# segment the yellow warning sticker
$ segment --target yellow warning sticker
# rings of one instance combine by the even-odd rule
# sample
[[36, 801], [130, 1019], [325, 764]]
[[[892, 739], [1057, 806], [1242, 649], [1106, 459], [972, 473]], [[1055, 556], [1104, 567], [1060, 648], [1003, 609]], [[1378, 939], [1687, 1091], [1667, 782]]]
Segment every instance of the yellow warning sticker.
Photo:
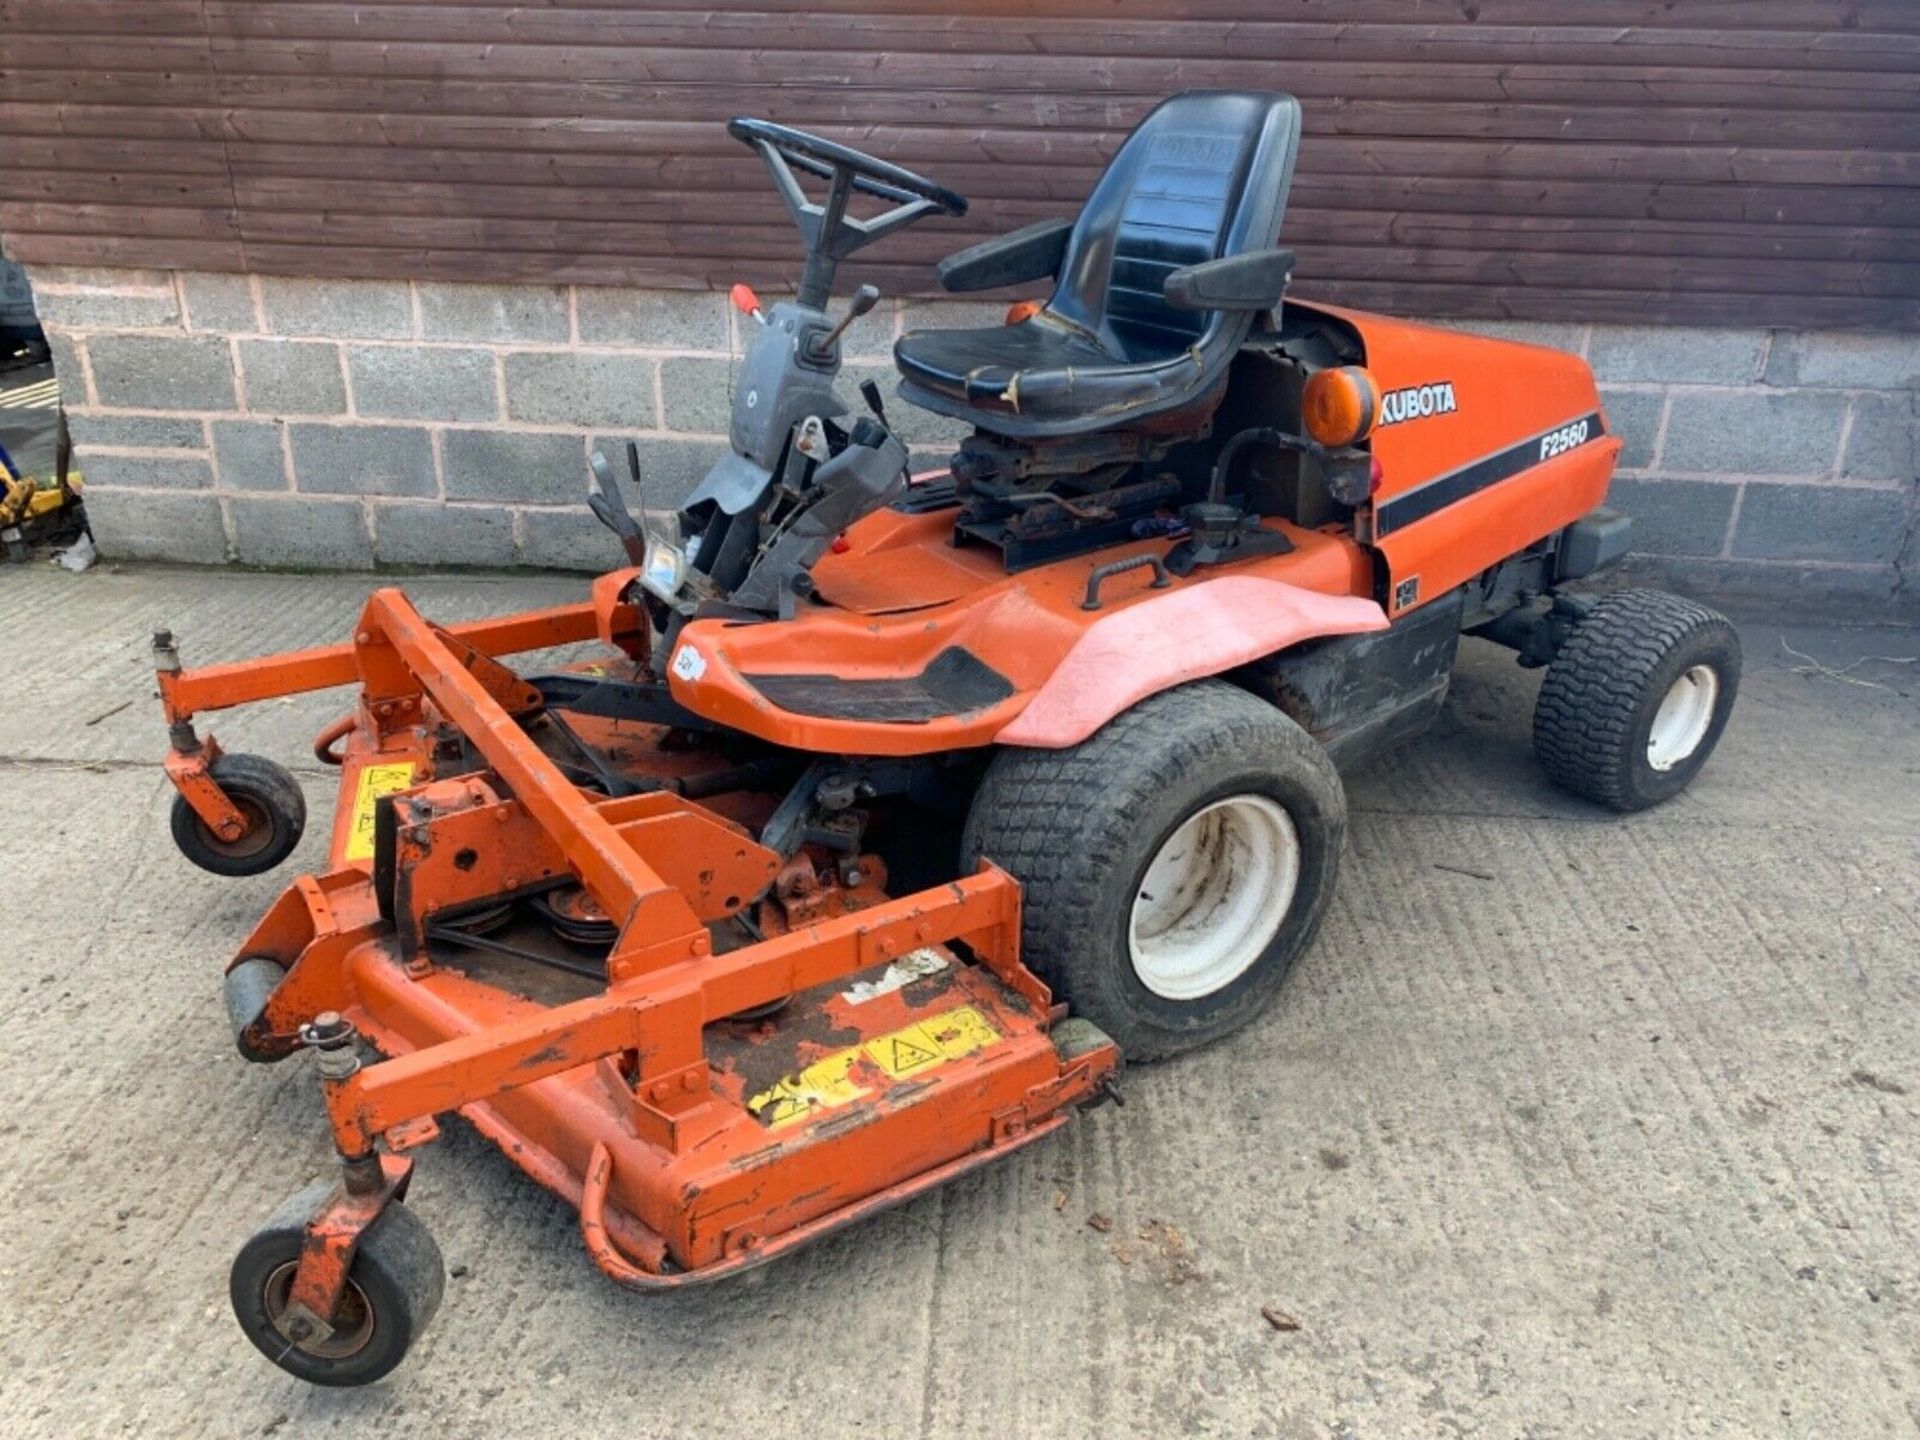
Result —
[[416, 766], [411, 762], [370, 764], [360, 771], [353, 804], [351, 825], [343, 857], [350, 861], [372, 859], [374, 854], [375, 805], [379, 798], [411, 788]]
[[747, 1109], [771, 1128], [779, 1128], [819, 1112], [843, 1106], [871, 1092], [855, 1075], [855, 1066], [864, 1059], [891, 1080], [917, 1075], [990, 1045], [1001, 1037], [988, 1019], [974, 1006], [964, 1006], [828, 1055], [747, 1100]]
[[832, 1054], [749, 1099], [746, 1108], [764, 1123], [775, 1128], [800, 1120], [813, 1113], [842, 1106], [868, 1093], [867, 1089], [851, 1078], [850, 1070], [862, 1052], [856, 1047]]
[[998, 1039], [998, 1033], [975, 1007], [964, 1006], [866, 1043], [862, 1048], [870, 1059], [892, 1078], [902, 1078], [978, 1050]]

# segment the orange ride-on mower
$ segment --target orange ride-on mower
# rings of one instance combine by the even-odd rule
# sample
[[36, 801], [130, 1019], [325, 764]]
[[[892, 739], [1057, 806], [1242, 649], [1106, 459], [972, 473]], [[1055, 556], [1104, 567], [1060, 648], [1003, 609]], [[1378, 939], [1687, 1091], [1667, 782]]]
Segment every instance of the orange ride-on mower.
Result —
[[[296, 1196], [241, 1248], [230, 1284], [247, 1335], [281, 1367], [319, 1384], [361, 1384], [394, 1367], [441, 1299], [440, 1256], [404, 1198], [415, 1152], [455, 1110], [579, 1213], [586, 1250], [615, 1283], [647, 1292], [727, 1276], [1042, 1138], [1111, 1089], [1120, 1058], [1165, 1057], [1243, 1026], [1270, 1001], [1326, 914], [1343, 846], [1341, 766], [1414, 732], [1438, 711], [1462, 633], [1495, 639], [1546, 671], [1534, 722], [1538, 753], [1554, 780], [1609, 807], [1632, 811], [1684, 788], [1715, 746], [1734, 698], [1740, 654], [1725, 620], [1673, 595], [1563, 591], [1624, 553], [1629, 522], [1600, 507], [1616, 455], [1587, 366], [1569, 355], [1285, 299], [1293, 259], [1277, 247], [1301, 114], [1286, 95], [1191, 92], [1160, 105], [1123, 145], [1076, 219], [1033, 225], [943, 261], [939, 278], [955, 292], [1052, 281], [1051, 298], [992, 328], [909, 331], [895, 347], [905, 401], [973, 425], [946, 474], [914, 477], [873, 387], [858, 419], [834, 393], [841, 335], [875, 300], [866, 287], [835, 320], [826, 313], [837, 261], [898, 228], [966, 202], [929, 180], [822, 138], [754, 119], [729, 128], [763, 157], [807, 245], [797, 296], [762, 312], [734, 388], [730, 447], [667, 529], [630, 510], [610, 466], [596, 455], [588, 495], [629, 557], [573, 606], [441, 627], [392, 589], [373, 594], [347, 644], [186, 671], [169, 634], [155, 639], [181, 849], [217, 874], [257, 874], [285, 859], [303, 831], [302, 793], [277, 764], [223, 751], [192, 723], [201, 712], [329, 686], [358, 685], [355, 708], [315, 741], [342, 781], [325, 870], [296, 878], [237, 953], [225, 989], [240, 1052], [258, 1062], [314, 1050], [341, 1172]], [[603, 657], [553, 673], [517, 674], [501, 656], [598, 638]]]

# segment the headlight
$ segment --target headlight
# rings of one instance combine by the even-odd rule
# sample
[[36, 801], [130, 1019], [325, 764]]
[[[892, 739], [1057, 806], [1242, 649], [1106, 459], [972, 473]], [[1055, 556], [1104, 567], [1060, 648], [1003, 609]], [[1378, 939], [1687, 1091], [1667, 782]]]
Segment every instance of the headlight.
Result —
[[685, 554], [680, 548], [660, 539], [649, 538], [640, 581], [646, 589], [661, 599], [670, 603], [675, 599], [686, 577], [688, 561]]

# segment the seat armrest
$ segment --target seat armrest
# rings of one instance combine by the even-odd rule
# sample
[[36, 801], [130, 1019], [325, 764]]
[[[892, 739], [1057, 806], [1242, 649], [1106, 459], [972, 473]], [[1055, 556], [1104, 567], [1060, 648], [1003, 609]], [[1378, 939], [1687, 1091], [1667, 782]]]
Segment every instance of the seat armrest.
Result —
[[939, 262], [936, 270], [943, 288], [950, 292], [972, 292], [1055, 277], [1060, 266], [1075, 222], [1068, 220], [1049, 220], [1036, 223], [956, 252]]
[[1264, 311], [1280, 305], [1296, 260], [1291, 250], [1275, 249], [1249, 252], [1182, 268], [1167, 275], [1162, 292], [1168, 305], [1189, 310]]

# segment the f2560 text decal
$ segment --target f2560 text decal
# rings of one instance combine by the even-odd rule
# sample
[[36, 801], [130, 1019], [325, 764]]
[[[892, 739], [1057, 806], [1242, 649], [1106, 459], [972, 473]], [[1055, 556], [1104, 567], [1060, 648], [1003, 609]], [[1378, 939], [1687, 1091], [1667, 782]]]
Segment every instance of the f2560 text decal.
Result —
[[1583, 419], [1555, 430], [1542, 437], [1540, 442], [1539, 459], [1545, 461], [1584, 444], [1589, 437], [1590, 421]]

